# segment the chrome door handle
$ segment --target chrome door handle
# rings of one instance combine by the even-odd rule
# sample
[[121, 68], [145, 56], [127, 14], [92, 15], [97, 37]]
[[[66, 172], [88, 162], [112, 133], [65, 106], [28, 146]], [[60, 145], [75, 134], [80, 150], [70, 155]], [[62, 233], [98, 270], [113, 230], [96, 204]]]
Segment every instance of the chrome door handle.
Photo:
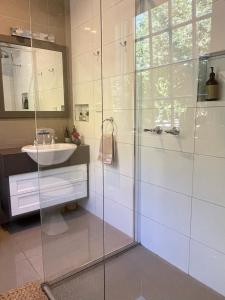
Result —
[[144, 129], [144, 132], [150, 132], [155, 133], [159, 135], [160, 133], [161, 135], [163, 131], [161, 127], [159, 126], [154, 127], [156, 128], [148, 129]]
[[166, 133], [173, 135], [179, 135], [180, 134], [180, 130], [178, 128], [174, 127], [168, 130], [165, 130], [165, 134]]

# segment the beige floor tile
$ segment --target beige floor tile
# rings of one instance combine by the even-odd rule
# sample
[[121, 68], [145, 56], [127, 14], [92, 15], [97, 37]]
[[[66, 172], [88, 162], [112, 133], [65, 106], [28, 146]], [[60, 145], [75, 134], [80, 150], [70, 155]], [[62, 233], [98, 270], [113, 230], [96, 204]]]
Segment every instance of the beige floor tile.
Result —
[[[70, 300], [74, 299], [75, 295], [80, 296], [76, 299], [89, 300], [165, 300], [224, 300], [225, 298], [200, 283], [184, 273], [164, 261], [141, 246], [139, 246], [109, 261], [105, 265], [105, 271], [102, 265], [80, 274], [80, 275], [66, 280], [57, 285], [52, 286], [52, 291], [56, 299], [63, 299]], [[105, 287], [103, 285], [104, 273], [105, 275]], [[105, 288], [105, 298], [103, 294]]]

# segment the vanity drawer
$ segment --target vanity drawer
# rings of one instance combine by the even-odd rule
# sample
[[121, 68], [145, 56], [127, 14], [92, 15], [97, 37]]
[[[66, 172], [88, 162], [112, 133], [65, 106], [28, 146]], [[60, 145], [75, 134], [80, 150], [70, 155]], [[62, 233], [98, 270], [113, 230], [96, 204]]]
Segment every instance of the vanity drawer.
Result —
[[81, 164], [83, 165], [76, 165], [59, 168], [52, 169], [48, 170], [41, 170], [39, 171], [40, 177], [41, 178], [47, 177], [54, 176], [54, 175], [60, 178], [61, 177], [65, 179], [66, 178], [75, 178], [79, 181], [80, 180], [86, 180], [87, 178], [87, 165], [85, 164]]
[[67, 167], [56, 169], [44, 171], [40, 171], [39, 173], [40, 187], [42, 189], [49, 188], [53, 188], [62, 185], [76, 183], [74, 182], [86, 181], [87, 179], [87, 165], [77, 165], [75, 166]]
[[12, 216], [16, 216], [22, 214], [30, 212], [44, 208], [62, 204], [68, 202], [82, 198], [87, 197], [87, 181], [83, 181], [79, 182], [75, 182], [75, 183], [62, 186], [58, 186], [58, 188], [50, 189], [52, 188], [41, 190], [40, 195], [38, 191], [25, 194], [16, 195], [10, 197], [11, 205], [11, 212]]
[[12, 176], [9, 177], [10, 195], [11, 196], [17, 195], [20, 194], [24, 194], [33, 192], [38, 191], [39, 187], [38, 182], [38, 172], [32, 172], [34, 173], [29, 173], [16, 175]]
[[80, 181], [82, 182], [78, 182], [71, 184], [52, 189], [41, 190], [40, 193], [40, 198], [41, 208], [44, 208], [53, 206], [58, 205], [76, 200], [87, 197], [87, 181]]
[[[39, 181], [40, 180], [40, 189], [52, 188], [68, 184], [72, 184], [76, 182], [87, 181], [87, 165], [77, 165], [73, 166], [48, 170], [37, 172], [28, 173], [11, 176], [9, 178], [10, 191], [10, 195], [12, 196], [29, 193], [39, 191]], [[40, 176], [38, 181], [38, 174]]]
[[35, 192], [26, 194], [23, 195], [11, 196], [10, 200], [11, 202], [11, 214], [12, 216], [16, 216], [22, 214], [38, 210], [40, 209], [39, 194], [38, 192]]

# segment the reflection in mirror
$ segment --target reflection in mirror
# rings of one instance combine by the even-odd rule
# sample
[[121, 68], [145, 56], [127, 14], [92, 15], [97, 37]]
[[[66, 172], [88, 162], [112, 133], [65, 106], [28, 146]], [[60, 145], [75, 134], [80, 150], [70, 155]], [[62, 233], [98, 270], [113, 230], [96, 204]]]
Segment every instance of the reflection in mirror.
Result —
[[2, 75], [2, 81], [4, 104], [4, 111], [56, 111], [65, 111], [63, 64], [63, 56], [62, 52], [45, 49], [27, 47], [13, 44], [0, 43], [0, 67]]

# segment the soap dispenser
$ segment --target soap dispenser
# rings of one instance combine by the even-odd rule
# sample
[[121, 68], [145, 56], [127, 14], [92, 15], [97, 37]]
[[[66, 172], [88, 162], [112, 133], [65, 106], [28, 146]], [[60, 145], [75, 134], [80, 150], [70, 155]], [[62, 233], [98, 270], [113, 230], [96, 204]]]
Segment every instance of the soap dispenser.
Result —
[[206, 83], [206, 95], [207, 93], [206, 100], [209, 101], [218, 100], [219, 98], [219, 87], [218, 82], [215, 78], [214, 67], [211, 67], [211, 72], [209, 76], [211, 76], [210, 77]]
[[22, 106], [24, 110], [28, 110], [29, 108], [29, 106], [28, 93], [22, 93]]

